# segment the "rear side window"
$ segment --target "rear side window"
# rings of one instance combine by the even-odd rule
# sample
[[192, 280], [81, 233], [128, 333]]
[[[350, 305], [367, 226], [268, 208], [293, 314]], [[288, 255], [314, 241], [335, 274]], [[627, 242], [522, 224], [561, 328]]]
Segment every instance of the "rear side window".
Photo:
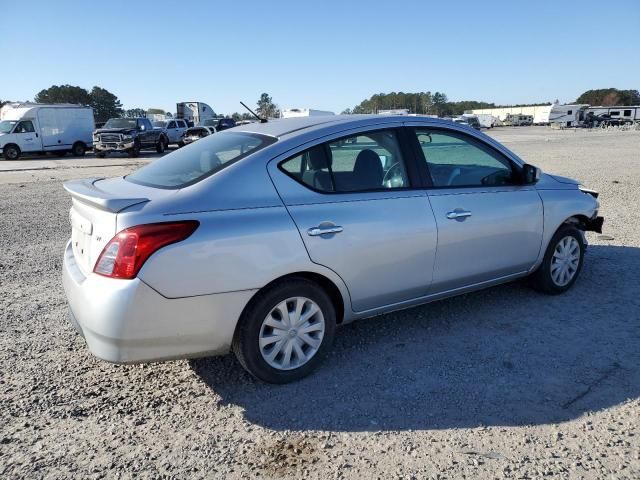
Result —
[[182, 188], [198, 182], [231, 164], [275, 142], [276, 138], [257, 134], [236, 132], [224, 132], [209, 136], [188, 146], [175, 151], [158, 159], [125, 177], [128, 181], [147, 186], [172, 189]]
[[342, 193], [393, 189], [409, 187], [405, 164], [395, 131], [389, 130], [383, 131], [369, 132], [341, 139], [317, 146], [280, 164], [280, 168], [296, 180], [317, 191]]

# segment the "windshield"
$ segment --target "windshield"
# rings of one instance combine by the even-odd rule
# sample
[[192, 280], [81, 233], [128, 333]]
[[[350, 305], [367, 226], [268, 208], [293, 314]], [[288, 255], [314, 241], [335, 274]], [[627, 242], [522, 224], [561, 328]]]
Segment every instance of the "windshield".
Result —
[[6, 134], [11, 132], [11, 131], [15, 125], [16, 125], [17, 121], [9, 121], [5, 120], [0, 122], [0, 133]]
[[181, 188], [196, 183], [235, 162], [275, 142], [275, 138], [263, 135], [235, 132], [222, 132], [205, 138], [160, 158], [125, 177], [129, 181], [139, 184], [159, 188]]
[[128, 128], [135, 129], [137, 125], [136, 123], [136, 119], [126, 118], [112, 118], [107, 121], [103, 128]]

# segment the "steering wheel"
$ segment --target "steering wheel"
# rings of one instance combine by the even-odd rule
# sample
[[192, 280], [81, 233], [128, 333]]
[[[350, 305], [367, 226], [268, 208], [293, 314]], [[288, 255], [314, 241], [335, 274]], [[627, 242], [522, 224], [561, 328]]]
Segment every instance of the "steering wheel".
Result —
[[[385, 187], [389, 188], [393, 188], [400, 187], [404, 186], [404, 176], [402, 175], [401, 162], [397, 162], [391, 165], [391, 166], [384, 175], [382, 183]], [[396, 184], [394, 184], [394, 180]]]
[[497, 170], [486, 176], [481, 179], [481, 185], [506, 185], [509, 179], [509, 175], [503, 170]]

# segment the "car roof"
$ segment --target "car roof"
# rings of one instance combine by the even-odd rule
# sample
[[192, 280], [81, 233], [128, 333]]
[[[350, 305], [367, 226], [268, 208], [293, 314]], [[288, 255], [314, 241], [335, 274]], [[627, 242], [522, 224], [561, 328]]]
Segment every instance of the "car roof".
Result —
[[237, 126], [231, 131], [254, 133], [280, 138], [299, 133], [307, 133], [329, 127], [338, 127], [347, 128], [387, 123], [394, 123], [411, 122], [423, 120], [433, 124], [451, 125], [452, 121], [425, 116], [387, 115], [380, 115], [372, 114], [366, 115], [356, 114], [354, 115], [343, 115], [299, 117], [270, 120], [264, 123], [253, 123]]

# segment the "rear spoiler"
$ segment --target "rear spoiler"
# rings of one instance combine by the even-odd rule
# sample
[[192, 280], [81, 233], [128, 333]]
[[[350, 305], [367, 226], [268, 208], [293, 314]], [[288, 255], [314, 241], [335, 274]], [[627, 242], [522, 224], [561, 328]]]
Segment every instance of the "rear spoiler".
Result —
[[90, 178], [65, 182], [63, 186], [66, 191], [70, 193], [73, 198], [83, 203], [85, 203], [103, 210], [115, 213], [119, 212], [131, 206], [142, 203], [148, 202], [149, 198], [121, 198], [100, 190], [94, 183], [104, 179], [104, 177]]

